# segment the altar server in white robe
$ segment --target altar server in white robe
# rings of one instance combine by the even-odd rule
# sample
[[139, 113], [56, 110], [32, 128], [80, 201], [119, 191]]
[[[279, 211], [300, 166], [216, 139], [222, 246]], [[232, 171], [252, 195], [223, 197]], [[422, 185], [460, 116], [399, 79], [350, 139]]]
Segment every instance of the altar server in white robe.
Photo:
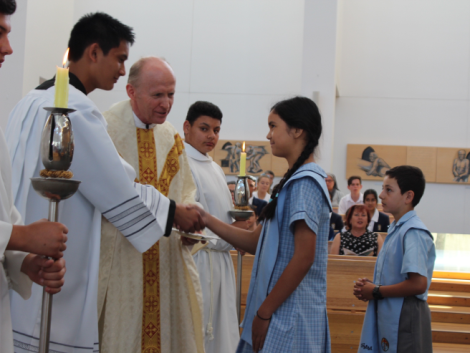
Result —
[[[59, 352], [99, 352], [98, 332], [97, 301], [100, 244], [101, 216], [107, 218], [138, 251], [143, 252], [147, 250], [165, 234], [169, 235], [174, 222], [187, 231], [200, 229], [202, 224], [198, 213], [172, 201], [160, 194], [154, 187], [134, 183], [136, 175], [134, 169], [120, 158], [106, 130], [106, 122], [96, 106], [86, 95], [98, 88], [111, 90], [119, 77], [125, 75], [124, 63], [128, 57], [129, 46], [134, 40], [132, 29], [104, 13], [84, 15], [73, 28], [69, 42], [70, 77], [68, 106], [77, 111], [70, 114], [75, 140], [75, 151], [71, 169], [76, 179], [81, 181], [78, 192], [70, 199], [59, 204], [59, 218], [69, 229], [68, 251], [64, 254], [67, 265], [67, 279], [62, 291], [53, 298], [50, 349]], [[55, 90], [53, 78], [27, 94], [16, 106], [10, 115], [6, 133], [13, 166], [12, 188], [15, 204], [26, 222], [47, 216], [47, 201], [39, 197], [32, 189], [29, 178], [37, 175], [43, 167], [39, 154], [41, 131], [48, 113], [42, 108], [53, 106]], [[20, 353], [34, 351], [38, 345], [41, 298], [41, 288], [33, 285], [31, 298], [25, 302], [17, 295], [12, 295], [12, 317], [15, 352]]]
[[[11, 170], [7, 147], [2, 130], [0, 130], [0, 265], [0, 353], [13, 353], [13, 342], [10, 311], [9, 289], [13, 290], [24, 299], [28, 299], [31, 294], [32, 281], [45, 286], [48, 293], [54, 294], [59, 292], [64, 282], [65, 262], [62, 256], [66, 247], [65, 243], [67, 239], [67, 228], [59, 223], [40, 221], [23, 227], [21, 218], [13, 203], [11, 188]], [[57, 260], [48, 260], [41, 255], [48, 255]], [[0, 26], [3, 26], [2, 16], [0, 13]]]
[[[196, 252], [194, 257], [199, 273], [203, 293], [204, 307], [205, 342], [206, 353], [235, 352], [239, 339], [239, 332], [236, 305], [235, 275], [230, 252], [233, 246], [221, 239], [209, 242], [207, 246]], [[197, 188], [196, 201], [202, 204], [205, 210], [219, 219], [231, 225], [233, 220], [227, 212], [233, 208], [231, 193], [227, 187], [225, 176], [220, 166], [216, 164], [208, 154], [213, 150], [218, 141], [222, 118], [222, 113], [216, 105], [208, 102], [199, 101], [190, 106], [184, 125], [185, 147], [194, 180]], [[239, 227], [247, 227], [246, 222], [236, 222]], [[212, 235], [216, 235], [207, 230]]]
[[[28, 226], [23, 226], [20, 216], [14, 205], [11, 190], [11, 169], [7, 146], [1, 127], [0, 129], [0, 352], [5, 353], [13, 353], [13, 342], [10, 311], [9, 289], [14, 290], [25, 299], [30, 298], [32, 281], [45, 285], [48, 293], [58, 293], [63, 284], [63, 278], [65, 271], [65, 262], [62, 257], [65, 247], [67, 228], [62, 224], [42, 221], [34, 223]], [[16, 11], [16, 2], [12, 0], [0, 0], [0, 67], [6, 56], [13, 52], [8, 39], [8, 34], [11, 29], [10, 16]], [[39, 255], [50, 256], [58, 260], [48, 260]]]

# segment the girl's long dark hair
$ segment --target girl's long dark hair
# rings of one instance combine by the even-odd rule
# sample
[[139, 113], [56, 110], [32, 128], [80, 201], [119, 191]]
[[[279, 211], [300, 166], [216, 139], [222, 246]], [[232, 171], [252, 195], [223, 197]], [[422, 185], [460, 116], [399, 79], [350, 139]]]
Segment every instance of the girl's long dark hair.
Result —
[[277, 200], [280, 192], [285, 184], [289, 179], [309, 157], [314, 151], [318, 145], [322, 130], [321, 117], [317, 106], [311, 99], [304, 97], [295, 97], [290, 99], [284, 100], [277, 103], [270, 110], [276, 114], [287, 124], [289, 128], [298, 128], [303, 130], [306, 134], [307, 142], [304, 149], [291, 169], [287, 171], [279, 183], [274, 187], [272, 195], [272, 200], [263, 210], [258, 221], [273, 219], [277, 204]]

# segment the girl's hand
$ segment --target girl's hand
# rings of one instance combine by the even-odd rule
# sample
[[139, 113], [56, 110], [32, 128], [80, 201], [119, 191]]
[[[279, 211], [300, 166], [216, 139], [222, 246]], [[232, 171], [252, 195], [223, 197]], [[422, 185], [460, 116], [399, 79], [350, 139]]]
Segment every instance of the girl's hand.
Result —
[[264, 320], [260, 319], [257, 315], [255, 317], [252, 324], [252, 338], [253, 348], [254, 352], [257, 352], [263, 349], [264, 344], [270, 323], [270, 320]]

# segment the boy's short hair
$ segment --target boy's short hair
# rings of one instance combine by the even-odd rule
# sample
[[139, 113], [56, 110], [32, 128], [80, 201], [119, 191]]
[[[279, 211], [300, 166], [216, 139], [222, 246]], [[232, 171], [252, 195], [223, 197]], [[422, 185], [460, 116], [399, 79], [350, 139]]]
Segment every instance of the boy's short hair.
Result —
[[227, 185], [236, 185], [236, 182], [234, 181], [229, 181], [228, 180]]
[[111, 49], [119, 47], [123, 40], [132, 45], [134, 42], [134, 34], [133, 29], [105, 13], [99, 12], [91, 14], [87, 14], [80, 18], [78, 22], [74, 26], [71, 33], [68, 45], [70, 49], [69, 56], [69, 61], [77, 61], [82, 57], [84, 52], [87, 47], [94, 43], [98, 43], [104, 55], [107, 55]]
[[358, 179], [360, 183], [361, 184], [362, 184], [362, 180], [360, 176], [352, 176], [348, 178], [348, 186], [350, 186], [354, 180]]
[[212, 103], [205, 101], [197, 101], [191, 105], [188, 111], [186, 119], [191, 125], [201, 116], [208, 116], [214, 119], [219, 120], [222, 124], [222, 119], [223, 115], [219, 107]]
[[266, 174], [268, 174], [272, 176], [274, 180], [275, 175], [271, 170], [267, 170], [263, 173]]
[[410, 190], [414, 192], [414, 196], [412, 202], [414, 208], [420, 201], [424, 193], [426, 181], [424, 176], [420, 168], [407, 165], [402, 166], [398, 166], [386, 171], [386, 175], [390, 178], [394, 178], [396, 180], [402, 194]]
[[16, 10], [16, 1], [14, 0], [0, 0], [0, 14], [9, 15], [13, 15]]

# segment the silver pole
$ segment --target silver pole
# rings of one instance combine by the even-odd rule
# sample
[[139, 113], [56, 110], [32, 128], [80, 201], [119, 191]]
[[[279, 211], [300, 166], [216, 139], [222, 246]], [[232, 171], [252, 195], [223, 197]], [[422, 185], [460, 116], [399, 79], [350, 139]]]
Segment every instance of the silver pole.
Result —
[[239, 251], [238, 250], [237, 261], [237, 290], [236, 297], [237, 313], [239, 324], [241, 323], [241, 302], [242, 282], [242, 263], [243, 257]]
[[[44, 286], [43, 291], [42, 305], [41, 314], [41, 321], [39, 343], [39, 353], [48, 353], [49, 351], [50, 330], [51, 322], [52, 295], [46, 292]], [[52, 222], [57, 222], [58, 218], [58, 201], [50, 199], [49, 202], [49, 213], [48, 220]]]

